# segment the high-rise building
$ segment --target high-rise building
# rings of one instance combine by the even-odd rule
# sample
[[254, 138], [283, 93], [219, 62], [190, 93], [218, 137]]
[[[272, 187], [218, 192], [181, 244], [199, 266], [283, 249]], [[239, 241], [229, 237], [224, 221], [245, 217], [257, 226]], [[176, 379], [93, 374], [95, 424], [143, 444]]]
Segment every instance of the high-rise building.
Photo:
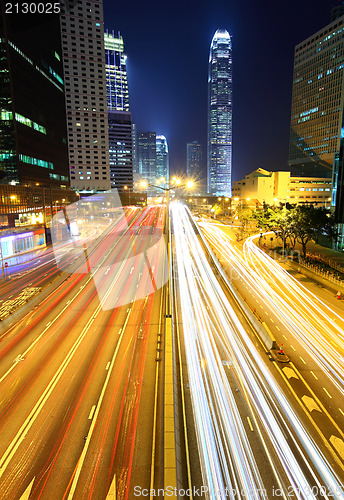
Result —
[[331, 177], [335, 156], [339, 149], [340, 130], [342, 125], [343, 91], [343, 83], [344, 65], [343, 61], [344, 47], [344, 16], [337, 18], [332, 10], [333, 19], [331, 23], [299, 44], [295, 47], [290, 136], [289, 155], [289, 165], [300, 175], [308, 176]]
[[[158, 177], [157, 172], [157, 167], [156, 140], [156, 133], [151, 131], [146, 132], [138, 132], [137, 137], [137, 151], [138, 173], [141, 179], [150, 184], [154, 184], [155, 186]], [[157, 191], [153, 188], [149, 187], [147, 191], [148, 196], [155, 196]]]
[[117, 38], [113, 32], [106, 31], [104, 37], [104, 41], [106, 57], [106, 74], [107, 96], [109, 135], [109, 148], [110, 170], [111, 188], [115, 188], [120, 191], [133, 189], [133, 148], [132, 125], [132, 116], [129, 110], [129, 97], [126, 66], [126, 56], [124, 52], [124, 45], [122, 37], [119, 32]]
[[71, 186], [83, 192], [96, 192], [110, 189], [109, 150], [105, 60], [102, 0], [86, 0], [82, 2], [76, 2], [72, 0], [61, 0], [61, 22], [63, 57], [65, 80], [69, 156], [71, 179]]
[[16, 13], [13, 8], [12, 14], [5, 13], [5, 2], [1, 0], [0, 35], [0, 157], [1, 183], [26, 186], [49, 186], [63, 189], [69, 186], [69, 175], [66, 120], [59, 14], [33, 14], [27, 15]]
[[208, 78], [208, 147], [207, 176], [208, 192], [213, 195], [226, 196], [231, 196], [232, 145], [232, 47], [230, 35], [227, 30], [219, 29], [216, 32], [212, 40], [210, 51]]
[[169, 181], [169, 157], [168, 144], [166, 138], [162, 135], [156, 135], [156, 161], [157, 179], [164, 179], [163, 183], [168, 185]]
[[203, 153], [201, 144], [197, 140], [187, 144], [187, 178], [199, 183], [203, 177], [202, 165], [203, 161]]
[[108, 113], [109, 139], [109, 148], [110, 170], [111, 188], [115, 188], [120, 191], [133, 188], [133, 155], [132, 132], [132, 120], [130, 112], [110, 111]]
[[122, 37], [119, 32], [116, 38], [114, 31], [110, 32], [107, 29], [104, 38], [105, 51], [106, 75], [107, 99], [107, 106], [109, 111], [129, 111], [129, 95], [127, 78], [126, 61], [127, 57], [124, 51], [124, 43]]

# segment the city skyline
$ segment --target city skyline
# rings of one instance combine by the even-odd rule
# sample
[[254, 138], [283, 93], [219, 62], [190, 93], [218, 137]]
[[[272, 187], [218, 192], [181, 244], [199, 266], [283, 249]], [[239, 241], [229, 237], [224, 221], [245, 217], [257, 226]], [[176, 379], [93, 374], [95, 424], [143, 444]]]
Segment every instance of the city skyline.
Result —
[[[233, 114], [233, 180], [238, 180], [246, 173], [260, 167], [270, 170], [287, 169], [290, 127], [294, 48], [300, 42], [330, 22], [330, 10], [337, 3], [331, 0], [300, 3], [293, 1], [287, 10], [271, 1], [265, 2], [263, 10], [252, 1], [233, 6], [220, 1], [199, 5], [195, 10], [193, 2], [183, 7], [183, 17], [178, 14], [179, 3], [172, 10], [156, 8], [154, 1], [148, 9], [135, 2], [135, 16], [120, 4], [114, 9], [109, 1], [104, 0], [104, 16], [105, 28], [120, 30], [126, 42], [128, 80], [133, 118], [139, 129], [158, 130], [167, 137], [170, 148], [170, 164], [172, 174], [186, 171], [185, 144], [197, 138], [206, 152], [207, 140], [207, 67], [210, 43], [215, 30], [223, 26], [230, 32], [236, 49], [233, 64], [234, 75], [233, 92], [235, 103]], [[178, 33], [178, 37], [171, 37], [171, 29]]]

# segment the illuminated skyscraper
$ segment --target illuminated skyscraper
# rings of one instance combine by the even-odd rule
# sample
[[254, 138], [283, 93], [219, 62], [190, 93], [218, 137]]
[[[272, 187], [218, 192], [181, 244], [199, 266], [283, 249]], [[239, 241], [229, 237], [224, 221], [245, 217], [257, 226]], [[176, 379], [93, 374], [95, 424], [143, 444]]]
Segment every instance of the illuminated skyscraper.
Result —
[[107, 29], [104, 37], [105, 51], [105, 58], [107, 97], [107, 105], [109, 111], [129, 111], [129, 97], [127, 77], [126, 62], [127, 57], [124, 52], [124, 45], [122, 37], [119, 32], [117, 38], [115, 35], [113, 30], [111, 34]]
[[289, 165], [298, 170], [303, 176], [326, 176], [331, 177], [335, 156], [339, 149], [339, 140], [338, 133], [342, 125], [343, 82], [344, 68], [343, 60], [344, 46], [344, 17], [343, 15], [299, 44], [295, 47], [290, 136], [289, 155]]
[[[156, 137], [156, 133], [152, 131], [146, 132], [138, 132], [137, 137], [137, 150], [138, 172], [140, 178], [150, 184], [156, 184], [157, 180], [157, 164]], [[148, 191], [147, 189], [148, 196], [155, 196], [157, 191], [153, 188], [149, 187]]]
[[231, 39], [229, 34], [226, 30], [218, 29], [213, 37], [210, 50], [208, 80], [208, 149], [207, 176], [208, 192], [213, 195], [226, 196], [231, 196], [232, 145], [232, 52]]
[[156, 135], [156, 159], [157, 179], [165, 178], [164, 184], [168, 185], [169, 179], [169, 157], [168, 144], [165, 136], [161, 135]]
[[127, 79], [126, 62], [127, 57], [124, 52], [124, 45], [122, 37], [119, 32], [117, 38], [113, 32], [106, 31], [104, 36], [107, 99], [109, 134], [109, 151], [111, 188], [115, 188], [121, 191], [133, 188], [133, 149], [132, 126], [132, 116], [129, 110], [129, 96]]

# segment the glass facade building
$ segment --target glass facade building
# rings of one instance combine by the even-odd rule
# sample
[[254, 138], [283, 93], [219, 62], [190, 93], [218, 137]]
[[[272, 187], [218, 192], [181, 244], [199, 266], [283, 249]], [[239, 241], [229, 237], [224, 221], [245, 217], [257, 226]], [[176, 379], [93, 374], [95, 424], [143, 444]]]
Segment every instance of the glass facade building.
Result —
[[326, 177], [331, 177], [335, 156], [339, 149], [340, 132], [342, 123], [344, 62], [344, 16], [334, 19], [334, 21], [295, 47], [292, 101], [289, 153], [289, 164], [298, 175]]
[[161, 135], [156, 135], [156, 161], [157, 179], [165, 179], [163, 183], [167, 186], [169, 182], [169, 157], [168, 144], [165, 136]]
[[124, 43], [122, 37], [119, 32], [117, 37], [116, 37], [113, 30], [111, 33], [107, 30], [104, 36], [105, 54], [106, 81], [107, 95], [107, 106], [109, 111], [129, 111], [129, 96], [126, 65], [127, 56], [124, 52]]
[[[141, 179], [150, 184], [156, 184], [157, 178], [158, 178], [157, 171], [157, 163], [156, 140], [156, 133], [151, 131], [146, 132], [137, 132], [137, 152], [138, 172], [140, 179]], [[147, 191], [148, 196], [156, 196], [156, 190], [149, 187]]]
[[197, 140], [187, 144], [187, 179], [191, 179], [195, 182], [200, 181], [202, 178], [203, 173], [202, 171], [203, 153], [201, 144]]
[[53, 186], [57, 188], [69, 188], [69, 177], [65, 99], [65, 88], [62, 61], [60, 22], [58, 14], [30, 14], [30, 22], [27, 16], [14, 13], [10, 14], [5, 12], [5, 2], [1, 0], [0, 33], [0, 175], [2, 184], [29, 186]]
[[208, 192], [213, 195], [226, 196], [231, 196], [232, 145], [232, 47], [230, 35], [227, 30], [219, 29], [216, 32], [212, 40], [209, 59], [208, 84], [208, 148], [207, 171], [207, 184]]
[[115, 188], [121, 192], [133, 189], [133, 145], [132, 122], [132, 115], [129, 109], [129, 96], [127, 79], [126, 62], [127, 57], [124, 52], [124, 46], [123, 39], [120, 34], [116, 37], [113, 31], [110, 34], [107, 30], [104, 37], [107, 102], [108, 115], [109, 137], [110, 179], [111, 184], [111, 188]]

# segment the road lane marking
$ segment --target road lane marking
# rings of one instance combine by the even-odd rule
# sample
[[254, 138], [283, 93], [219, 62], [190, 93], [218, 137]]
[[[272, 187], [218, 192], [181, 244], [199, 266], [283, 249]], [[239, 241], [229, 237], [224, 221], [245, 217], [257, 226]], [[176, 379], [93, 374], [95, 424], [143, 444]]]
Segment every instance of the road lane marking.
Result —
[[330, 441], [333, 446], [337, 451], [338, 453], [342, 458], [344, 461], [344, 441], [336, 436], [332, 435], [330, 438]]
[[302, 357], [300, 356], [299, 356], [301, 360], [305, 365], [306, 363]]
[[96, 405], [93, 405], [90, 411], [90, 413], [88, 419], [92, 419], [93, 415], [95, 411]]
[[270, 320], [273, 324], [275, 322], [273, 320], [270, 316]]
[[318, 379], [318, 378], [313, 371], [310, 371], [310, 372], [317, 381]]
[[35, 478], [36, 477], [34, 477], [31, 482], [28, 486], [25, 491], [22, 495], [19, 500], [28, 500], [30, 495], [31, 491]]
[[[121, 342], [123, 338], [122, 334], [118, 342], [113, 356], [110, 365], [101, 393], [96, 406], [96, 410], [88, 433], [86, 439], [82, 452], [77, 463], [76, 468], [73, 473], [73, 480], [68, 496], [68, 500], [72, 499], [74, 495], [81, 472], [91, 439], [92, 435], [94, 431], [95, 427], [107, 386], [109, 382], [110, 378], [114, 365]], [[130, 315], [128, 315], [123, 326], [123, 331], [125, 330]]]
[[276, 328], [279, 332], [280, 330], [280, 329], [277, 325]]
[[[87, 333], [93, 321], [89, 321], [74, 344], [54, 375], [25, 420], [0, 459], [0, 479], [21, 444], [39, 415], [45, 404], [60, 380], [63, 374], [73, 358], [74, 355]], [[100, 312], [101, 308], [101, 304], [97, 308]]]
[[314, 410], [318, 410], [316, 411], [322, 412], [322, 411], [319, 407], [314, 399], [308, 396], [305, 395], [301, 397], [301, 398], [307, 408], [310, 412]]
[[287, 340], [288, 340], [286, 336], [283, 334], [284, 339]]
[[344, 417], [344, 413], [341, 409], [340, 407], [339, 410]]
[[[23, 354], [23, 356], [26, 356], [33, 348], [39, 341], [45, 333], [49, 327], [46, 327], [43, 331], [35, 340], [26, 350]], [[53, 319], [51, 323], [55, 323], [58, 319], [65, 311], [68, 307], [67, 304], [60, 313]], [[0, 379], [0, 383], [7, 377], [15, 366], [14, 364]], [[77, 296], [81, 293], [80, 289], [76, 294], [71, 301], [71, 302], [75, 300]], [[86, 285], [94, 278], [90, 277], [87, 281], [85, 285]]]
[[51, 323], [51, 321], [47, 323], [46, 326], [47, 327], [49, 327]]
[[282, 369], [284, 374], [289, 378], [287, 379], [293, 378], [299, 379], [297, 378], [299, 378], [293, 369], [289, 367], [283, 367]]
[[113, 478], [113, 480], [111, 484], [107, 495], [105, 500], [116, 500], [116, 473]]
[[[295, 399], [303, 410], [305, 414], [317, 432], [324, 444], [324, 445], [329, 451], [333, 457], [340, 468], [344, 471], [344, 465], [338, 460], [339, 456], [335, 453], [328, 440], [324, 435], [312, 417], [310, 413], [304, 406], [301, 400], [295, 391], [292, 386], [286, 378], [283, 372], [274, 360], [274, 364], [276, 368], [280, 373], [288, 387]], [[334, 421], [320, 402], [319, 403], [319, 407], [321, 407], [325, 414], [337, 429], [340, 435], [342, 435], [342, 432]], [[300, 378], [307, 388], [312, 394], [315, 400], [317, 399], [313, 392], [300, 374]], [[297, 371], [294, 365], [290, 363], [296, 371]]]
[[328, 396], [328, 397], [332, 399], [332, 397], [326, 389], [326, 388], [323, 387], [323, 389]]
[[109, 361], [106, 366], [106, 369], [107, 371], [110, 365], [110, 361]]
[[255, 431], [254, 430], [249, 417], [247, 415], [247, 420], [251, 431]]
[[290, 346], [296, 353], [296, 349], [292, 346], [294, 345], [290, 345]]

